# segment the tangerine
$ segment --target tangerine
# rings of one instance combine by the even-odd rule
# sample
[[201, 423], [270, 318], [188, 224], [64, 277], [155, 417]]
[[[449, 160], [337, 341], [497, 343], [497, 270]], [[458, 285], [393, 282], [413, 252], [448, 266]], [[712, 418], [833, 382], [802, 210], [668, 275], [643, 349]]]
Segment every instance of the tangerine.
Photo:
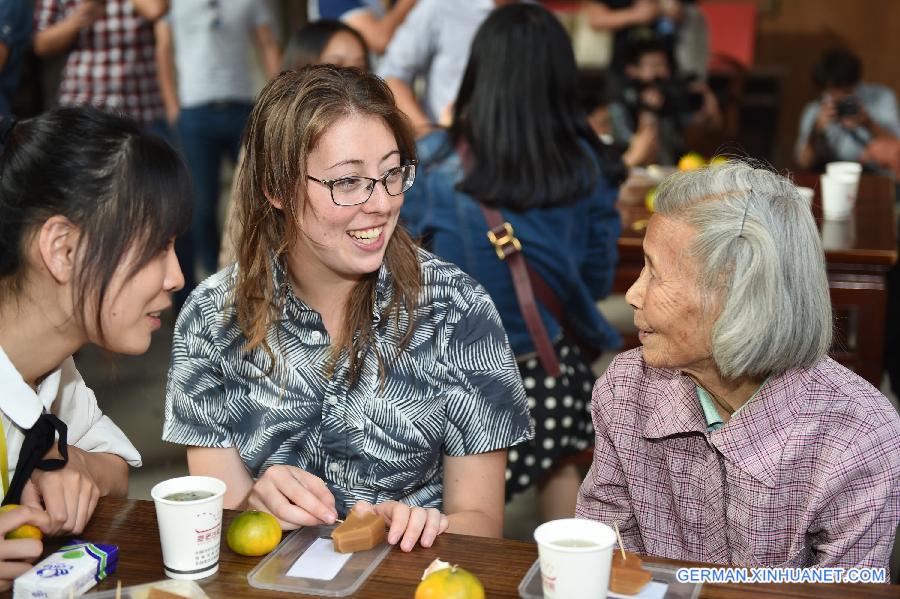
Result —
[[276, 518], [270, 514], [255, 510], [248, 510], [235, 517], [227, 529], [226, 540], [229, 548], [236, 553], [247, 556], [259, 556], [267, 554], [278, 545], [282, 537], [282, 530]]
[[[34, 539], [41, 540], [43, 536], [42, 531], [38, 528], [29, 524], [23, 524], [17, 528], [6, 533], [4, 539]], [[0, 507], [0, 513], [6, 512], [18, 507], [18, 504], [8, 504]]]
[[422, 580], [417, 587], [414, 599], [485, 599], [484, 587], [478, 578], [466, 570], [455, 565], [454, 566], [437, 570], [431, 573]]
[[700, 154], [696, 152], [688, 152], [680, 158], [677, 165], [679, 170], [683, 171], [688, 170], [692, 170], [704, 167], [706, 164], [704, 157]]

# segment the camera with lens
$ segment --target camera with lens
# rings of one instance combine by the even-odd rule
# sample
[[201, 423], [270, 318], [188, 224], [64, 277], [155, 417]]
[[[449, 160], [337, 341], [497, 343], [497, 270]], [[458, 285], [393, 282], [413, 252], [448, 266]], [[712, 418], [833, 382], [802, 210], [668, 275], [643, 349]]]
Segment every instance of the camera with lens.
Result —
[[[694, 77], [692, 75], [664, 78], [659, 78], [649, 81], [634, 79], [629, 79], [623, 92], [623, 98], [626, 104], [638, 112], [648, 111], [663, 116], [687, 115], [698, 111], [702, 108], [704, 100], [703, 94], [690, 88]], [[660, 106], [652, 106], [645, 103], [643, 99], [643, 93], [649, 89], [656, 89], [664, 100]]]
[[857, 115], [860, 111], [860, 106], [857, 98], [853, 96], [847, 96], [837, 101], [835, 106], [838, 117], [849, 117]]

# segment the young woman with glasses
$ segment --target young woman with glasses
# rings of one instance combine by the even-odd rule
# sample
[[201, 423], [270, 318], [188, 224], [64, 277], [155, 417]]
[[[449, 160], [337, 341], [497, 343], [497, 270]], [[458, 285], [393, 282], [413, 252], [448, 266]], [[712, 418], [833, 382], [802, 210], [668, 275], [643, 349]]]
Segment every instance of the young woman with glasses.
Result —
[[577, 102], [575, 61], [568, 36], [553, 14], [536, 4], [515, 4], [494, 10], [477, 32], [454, 108], [453, 122], [448, 130], [433, 133], [419, 141], [422, 176], [403, 206], [402, 216], [411, 233], [422, 236], [437, 255], [455, 263], [485, 286], [498, 308], [520, 368], [535, 423], [536, 439], [508, 451], [507, 499], [537, 483], [543, 519], [572, 517], [582, 473], [568, 459], [586, 449], [593, 441], [589, 408], [593, 376], [580, 346], [542, 304], [540, 313], [549, 339], [554, 343], [561, 376], [552, 376], [537, 357], [533, 341], [517, 301], [509, 264], [499, 259], [487, 237], [488, 226], [479, 204], [498, 209], [521, 243], [525, 261], [554, 290], [578, 336], [598, 351], [619, 345], [619, 336], [598, 310], [595, 302], [610, 293], [614, 277], [620, 224], [615, 205], [622, 168], [620, 157], [597, 140]]
[[398, 223], [400, 207], [416, 176], [415, 145], [407, 123], [382, 80], [358, 70], [322, 65], [282, 73], [263, 90], [249, 121], [235, 197], [240, 229], [237, 263], [210, 278], [189, 297], [176, 324], [163, 439], [186, 445], [190, 472], [215, 476], [227, 482], [226, 506], [233, 508], [251, 507], [273, 513], [285, 528], [335, 522], [355, 506], [380, 513], [390, 525], [388, 540], [408, 551], [418, 542], [427, 547], [445, 530], [478, 535], [501, 535], [506, 448], [531, 436], [524, 390], [496, 310], [484, 289], [457, 268], [417, 248]]

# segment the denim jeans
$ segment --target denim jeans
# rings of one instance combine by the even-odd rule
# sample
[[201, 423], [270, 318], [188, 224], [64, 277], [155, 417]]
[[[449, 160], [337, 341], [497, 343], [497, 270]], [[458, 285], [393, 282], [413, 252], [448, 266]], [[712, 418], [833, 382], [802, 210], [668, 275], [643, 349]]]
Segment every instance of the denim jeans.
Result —
[[192, 223], [187, 243], [182, 244], [185, 252], [194, 256], [184, 256], [182, 267], [185, 272], [186, 290], [190, 291], [188, 284], [194, 285], [194, 259], [198, 259], [207, 272], [216, 272], [219, 247], [219, 236], [216, 217], [220, 188], [220, 167], [223, 156], [227, 156], [236, 164], [244, 127], [253, 104], [240, 101], [224, 101], [181, 109], [176, 125], [183, 156], [191, 175], [195, 194]]

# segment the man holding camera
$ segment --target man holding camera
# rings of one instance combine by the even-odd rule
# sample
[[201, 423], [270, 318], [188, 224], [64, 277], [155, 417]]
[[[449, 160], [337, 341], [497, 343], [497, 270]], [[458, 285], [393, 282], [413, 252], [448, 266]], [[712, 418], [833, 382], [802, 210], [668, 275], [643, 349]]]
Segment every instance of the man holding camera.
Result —
[[611, 104], [609, 111], [615, 141], [628, 147], [622, 158], [630, 166], [655, 164], [674, 165], [685, 152], [684, 131], [689, 127], [699, 126], [716, 128], [721, 126], [722, 118], [716, 97], [705, 84], [674, 74], [668, 49], [664, 41], [653, 37], [633, 41], [627, 46], [625, 62], [625, 81], [618, 100]]
[[900, 119], [896, 97], [890, 89], [882, 85], [861, 82], [862, 65], [858, 57], [847, 49], [833, 49], [823, 55], [813, 69], [813, 78], [817, 87], [821, 90], [821, 96], [807, 105], [801, 117], [799, 134], [796, 146], [796, 161], [801, 169], [819, 168], [827, 162], [838, 160], [862, 162], [874, 170], [900, 171], [900, 166], [894, 158], [900, 150]]

